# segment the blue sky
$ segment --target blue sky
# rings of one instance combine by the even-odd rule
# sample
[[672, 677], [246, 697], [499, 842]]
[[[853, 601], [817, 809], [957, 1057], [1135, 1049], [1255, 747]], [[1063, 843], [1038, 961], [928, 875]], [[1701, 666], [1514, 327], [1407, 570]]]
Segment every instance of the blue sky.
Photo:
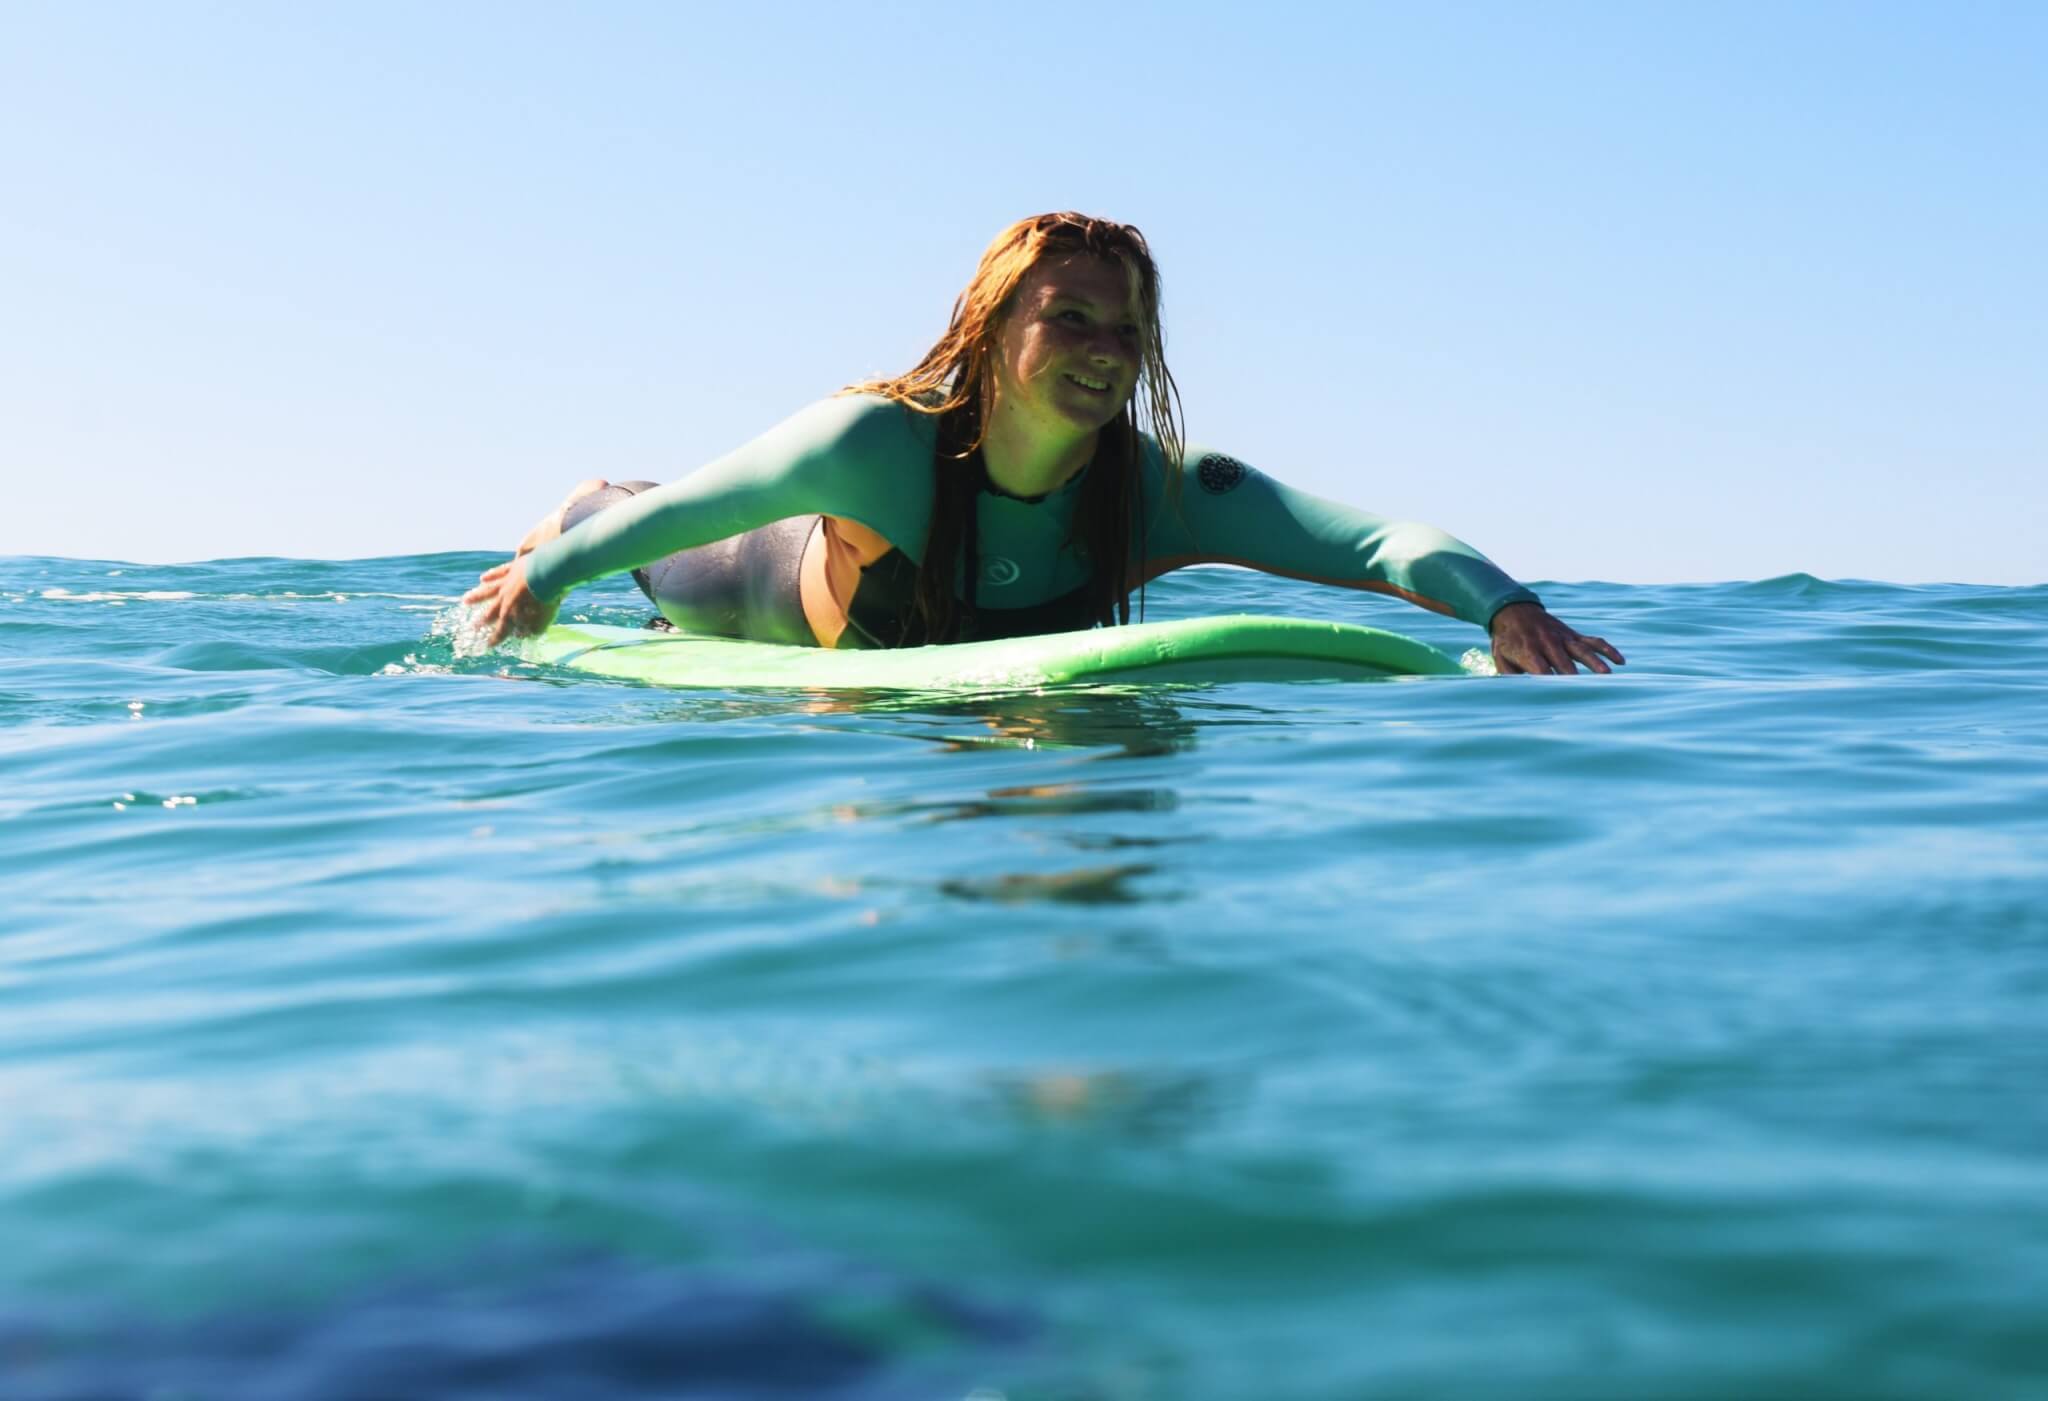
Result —
[[1169, 347], [1193, 437], [1324, 495], [1450, 528], [1524, 579], [1712, 580], [1785, 574], [2019, 583], [2048, 581], [2048, 7], [2032, 4], [921, 7], [478, 4], [8, 4], [0, 13], [0, 552], [163, 561], [250, 554], [338, 557], [506, 547], [579, 476], [674, 478], [851, 379], [907, 366], [935, 336], [987, 238], [1017, 216], [1067, 206], [1139, 223], [1164, 267]]

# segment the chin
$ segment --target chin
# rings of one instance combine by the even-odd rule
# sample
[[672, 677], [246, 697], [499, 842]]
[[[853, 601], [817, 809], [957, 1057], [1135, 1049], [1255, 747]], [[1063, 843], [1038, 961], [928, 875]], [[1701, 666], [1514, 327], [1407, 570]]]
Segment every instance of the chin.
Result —
[[1128, 397], [1110, 404], [1084, 403], [1075, 405], [1068, 409], [1064, 415], [1078, 426], [1092, 431], [1106, 427], [1118, 421], [1131, 401]]

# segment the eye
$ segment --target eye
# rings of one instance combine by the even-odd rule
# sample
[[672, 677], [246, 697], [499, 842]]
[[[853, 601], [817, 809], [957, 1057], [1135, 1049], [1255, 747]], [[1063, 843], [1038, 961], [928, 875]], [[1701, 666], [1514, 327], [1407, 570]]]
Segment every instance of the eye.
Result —
[[1065, 321], [1069, 324], [1085, 324], [1086, 318], [1084, 314], [1078, 310], [1070, 308], [1057, 313], [1055, 319]]

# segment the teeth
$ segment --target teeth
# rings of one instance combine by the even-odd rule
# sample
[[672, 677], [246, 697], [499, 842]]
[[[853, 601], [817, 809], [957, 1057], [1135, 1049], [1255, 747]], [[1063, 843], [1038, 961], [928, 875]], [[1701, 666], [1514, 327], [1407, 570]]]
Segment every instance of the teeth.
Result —
[[1090, 379], [1084, 376], [1070, 374], [1069, 377], [1082, 386], [1090, 389], [1100, 391], [1106, 390], [1110, 387], [1107, 382]]

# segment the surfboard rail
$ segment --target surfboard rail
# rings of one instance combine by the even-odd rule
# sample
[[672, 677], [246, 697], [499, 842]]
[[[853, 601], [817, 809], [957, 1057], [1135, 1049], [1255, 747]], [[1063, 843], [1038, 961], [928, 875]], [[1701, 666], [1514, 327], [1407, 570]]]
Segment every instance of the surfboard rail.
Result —
[[1098, 682], [1151, 681], [1197, 684], [1247, 680], [1315, 680], [1464, 675], [1460, 662], [1432, 645], [1390, 631], [1353, 624], [1262, 615], [1224, 615], [1028, 637], [886, 650], [829, 650], [597, 624], [559, 624], [512, 647], [527, 662], [660, 685], [708, 689], [1008, 690]]

